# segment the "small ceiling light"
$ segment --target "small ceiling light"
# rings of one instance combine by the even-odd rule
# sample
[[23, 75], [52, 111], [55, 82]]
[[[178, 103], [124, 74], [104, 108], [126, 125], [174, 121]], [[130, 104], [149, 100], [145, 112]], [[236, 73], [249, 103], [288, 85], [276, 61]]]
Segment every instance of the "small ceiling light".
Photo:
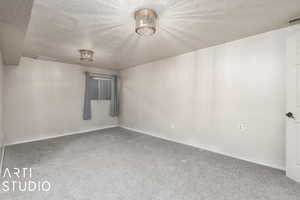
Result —
[[136, 33], [142, 36], [150, 36], [154, 34], [155, 34], [156, 30], [158, 16], [154, 10], [150, 9], [140, 9], [135, 12], [136, 27], [135, 29]]
[[80, 56], [80, 60], [83, 61], [91, 62], [93, 61], [93, 57], [94, 53], [92, 50], [82, 49], [79, 50]]

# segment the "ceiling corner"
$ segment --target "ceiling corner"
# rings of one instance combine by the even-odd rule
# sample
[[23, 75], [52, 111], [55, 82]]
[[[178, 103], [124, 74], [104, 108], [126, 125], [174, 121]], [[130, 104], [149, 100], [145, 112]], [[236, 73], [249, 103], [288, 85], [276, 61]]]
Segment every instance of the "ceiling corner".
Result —
[[2, 54], [4, 64], [9, 65], [18, 65], [23, 52], [24, 44], [25, 37], [30, 19], [33, 5], [33, 0], [11, 0], [7, 1], [1, 1], [0, 4], [0, 46]]

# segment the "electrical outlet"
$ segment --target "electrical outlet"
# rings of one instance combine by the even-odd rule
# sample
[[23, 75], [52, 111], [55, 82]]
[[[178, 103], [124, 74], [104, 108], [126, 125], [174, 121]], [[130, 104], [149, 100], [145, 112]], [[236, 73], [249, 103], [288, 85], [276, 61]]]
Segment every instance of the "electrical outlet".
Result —
[[247, 129], [245, 124], [244, 123], [240, 123], [242, 124], [239, 124], [239, 130], [242, 131], [246, 131], [246, 129]]
[[173, 122], [171, 125], [172, 130], [173, 129], [175, 129], [175, 124]]

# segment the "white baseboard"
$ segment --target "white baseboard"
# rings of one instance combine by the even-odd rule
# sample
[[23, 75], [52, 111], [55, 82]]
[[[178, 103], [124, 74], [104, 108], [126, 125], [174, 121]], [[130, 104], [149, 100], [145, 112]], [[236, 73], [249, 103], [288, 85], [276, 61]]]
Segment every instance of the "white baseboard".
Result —
[[19, 141], [8, 143], [5, 144], [5, 146], [9, 146], [19, 144], [25, 143], [38, 141], [50, 139], [62, 137], [71, 135], [82, 134], [94, 131], [97, 131], [110, 128], [118, 127], [120, 126], [116, 124], [116, 125], [105, 126], [91, 129], [87, 129], [83, 130], [70, 132], [58, 134], [53, 136], [45, 137], [38, 138], [25, 140]]
[[126, 126], [120, 125], [119, 127], [129, 130], [152, 136], [155, 137], [167, 140], [178, 143], [184, 144], [190, 146], [191, 146], [205, 150], [215, 153], [230, 157], [245, 161], [257, 164], [268, 167], [278, 169], [283, 171], [287, 170], [284, 167], [280, 166], [272, 165], [267, 163], [256, 161], [241, 157], [226, 153], [226, 152], [217, 151], [213, 149], [210, 149], [204, 146], [200, 146], [186, 143], [174, 140], [166, 137], [162, 137], [147, 131], [137, 129], [128, 127]]
[[[266, 163], [252, 160], [223, 152], [214, 150], [204, 146], [195, 145], [186, 143], [165, 137], [159, 136], [156, 134], [152, 133], [148, 131], [141, 130], [121, 125], [112, 125], [110, 126], [105, 126], [97, 128], [91, 129], [82, 130], [73, 132], [63, 133], [58, 135], [33, 139], [26, 140], [5, 144], [5, 146], [9, 146], [12, 145], [25, 143], [50, 139], [57, 138], [70, 135], [82, 134], [94, 131], [96, 131], [110, 128], [119, 127], [129, 130], [137, 132], [155, 137], [178, 143], [184, 144], [190, 146], [191, 146], [205, 150], [219, 154], [245, 161], [265, 166], [285, 171], [286, 170], [284, 167], [280, 166], [273, 165]], [[1, 157], [3, 156], [2, 154]]]

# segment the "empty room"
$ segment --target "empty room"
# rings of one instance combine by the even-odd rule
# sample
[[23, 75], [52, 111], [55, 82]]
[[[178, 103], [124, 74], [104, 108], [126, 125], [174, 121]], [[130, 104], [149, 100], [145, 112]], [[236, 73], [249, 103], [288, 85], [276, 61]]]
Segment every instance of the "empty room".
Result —
[[0, 0], [0, 200], [300, 200], [300, 0]]

